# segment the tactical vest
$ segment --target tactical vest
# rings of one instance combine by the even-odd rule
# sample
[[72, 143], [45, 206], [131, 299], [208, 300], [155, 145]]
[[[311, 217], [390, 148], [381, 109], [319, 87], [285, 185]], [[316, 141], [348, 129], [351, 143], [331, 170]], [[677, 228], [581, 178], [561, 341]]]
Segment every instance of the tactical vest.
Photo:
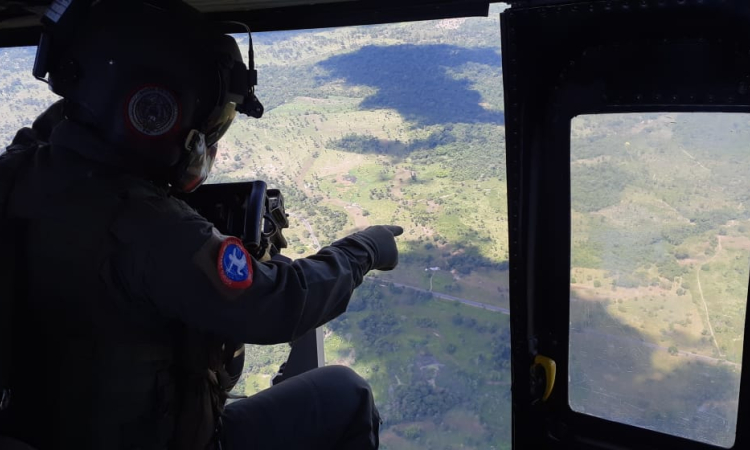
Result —
[[14, 277], [20, 290], [14, 289], [12, 372], [10, 380], [13, 397], [0, 426], [0, 433], [18, 438], [38, 448], [172, 449], [203, 450], [214, 446], [227, 393], [221, 341], [158, 316], [149, 305], [136, 302], [103, 275], [110, 252], [127, 250], [128, 241], [149, 230], [118, 230], [117, 220], [120, 212], [132, 202], [146, 201], [149, 197], [168, 195], [162, 189], [126, 176], [87, 177], [86, 162], [72, 154], [70, 170], [81, 176], [71, 176], [76, 181], [60, 187], [66, 196], [56, 196], [54, 190], [39, 187], [56, 181], [44, 170], [53, 153], [49, 147], [28, 149], [29, 172], [24, 172], [25, 181], [17, 184], [9, 209], [11, 219], [23, 222], [24, 233], [12, 236], [20, 247], [21, 260], [16, 260]]

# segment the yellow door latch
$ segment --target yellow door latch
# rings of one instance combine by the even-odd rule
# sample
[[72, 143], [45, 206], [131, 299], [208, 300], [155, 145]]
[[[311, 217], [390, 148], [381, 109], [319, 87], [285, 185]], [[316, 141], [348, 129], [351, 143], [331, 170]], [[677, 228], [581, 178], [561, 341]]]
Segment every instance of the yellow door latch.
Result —
[[537, 355], [534, 360], [534, 364], [532, 366], [532, 374], [539, 372], [542, 368], [544, 375], [544, 392], [541, 399], [543, 401], [547, 401], [553, 391], [556, 375], [556, 365], [555, 361], [548, 357], [540, 355]]

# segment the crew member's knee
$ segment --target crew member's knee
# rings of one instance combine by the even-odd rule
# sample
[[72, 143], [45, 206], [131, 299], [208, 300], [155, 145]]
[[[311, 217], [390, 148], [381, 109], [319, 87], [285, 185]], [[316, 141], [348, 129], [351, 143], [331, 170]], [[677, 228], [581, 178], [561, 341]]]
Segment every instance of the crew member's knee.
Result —
[[336, 380], [338, 385], [343, 389], [350, 389], [365, 390], [369, 393], [371, 390], [370, 385], [359, 375], [349, 367], [337, 365], [330, 366], [326, 366], [318, 370], [326, 371], [326, 376]]
[[353, 370], [347, 367], [333, 365], [335, 366], [326, 366], [320, 369], [322, 375], [326, 380], [325, 384], [330, 388], [334, 389], [338, 398], [348, 398], [353, 401], [351, 408], [360, 408], [364, 404], [374, 404], [374, 401], [371, 388], [367, 381], [365, 380]]

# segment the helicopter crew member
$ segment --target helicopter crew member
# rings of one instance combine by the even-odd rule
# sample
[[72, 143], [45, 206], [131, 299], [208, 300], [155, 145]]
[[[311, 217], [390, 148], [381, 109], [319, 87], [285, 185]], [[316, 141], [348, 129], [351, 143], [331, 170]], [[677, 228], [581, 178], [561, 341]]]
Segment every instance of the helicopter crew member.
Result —
[[[374, 226], [339, 240], [304, 259], [256, 261], [236, 237], [222, 235], [205, 219], [169, 193], [196, 189], [206, 178], [215, 159], [217, 144], [238, 112], [259, 117], [263, 109], [253, 92], [255, 73], [245, 65], [235, 40], [215, 30], [192, 8], [178, 1], [104, 0], [93, 5], [57, 0], [48, 13], [46, 31], [38, 50], [35, 75], [49, 74], [50, 88], [64, 99], [41, 121], [63, 116], [56, 124], [38, 124], [40, 129], [52, 129], [50, 136], [36, 136], [49, 144], [11, 146], [9, 153], [31, 152], [16, 177], [6, 214], [23, 225], [18, 230], [18, 296], [14, 319], [13, 398], [0, 432], [20, 439], [42, 450], [65, 448], [88, 449], [377, 449], [380, 419], [368, 384], [349, 368], [333, 366], [307, 372], [251, 397], [225, 406], [226, 394], [221, 369], [222, 341], [268, 344], [289, 342], [344, 313], [353, 291], [370, 269], [389, 270], [397, 266], [398, 254], [394, 238], [403, 232], [397, 226]], [[28, 129], [19, 134], [19, 143], [29, 136]]]

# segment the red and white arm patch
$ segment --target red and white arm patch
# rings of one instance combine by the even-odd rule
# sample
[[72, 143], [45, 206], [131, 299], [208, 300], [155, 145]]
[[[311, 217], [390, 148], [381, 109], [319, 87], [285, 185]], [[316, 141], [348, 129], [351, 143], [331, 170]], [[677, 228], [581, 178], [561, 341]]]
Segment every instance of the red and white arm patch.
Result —
[[253, 270], [251, 257], [238, 237], [227, 237], [221, 245], [217, 260], [217, 269], [222, 283], [228, 287], [234, 289], [245, 289], [251, 286], [253, 281]]

